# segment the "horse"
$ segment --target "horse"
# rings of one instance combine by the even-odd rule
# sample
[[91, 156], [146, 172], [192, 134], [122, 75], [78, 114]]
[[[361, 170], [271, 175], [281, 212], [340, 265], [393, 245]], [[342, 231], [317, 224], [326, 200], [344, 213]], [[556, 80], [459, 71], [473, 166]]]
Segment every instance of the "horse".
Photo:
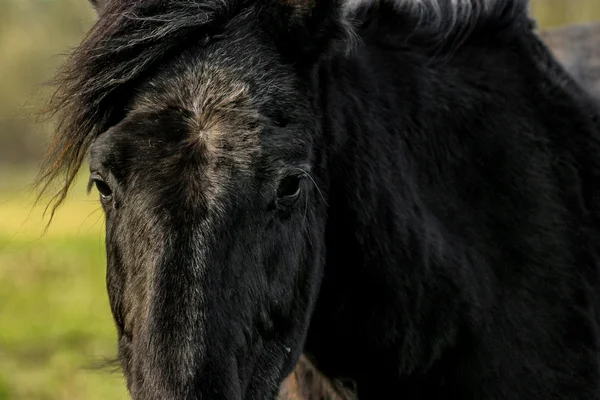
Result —
[[572, 25], [540, 32], [540, 36], [544, 42], [548, 45], [556, 58], [577, 81], [597, 98], [600, 99], [600, 22], [589, 23]]
[[599, 349], [600, 115], [595, 99], [565, 71], [536, 33], [525, 0], [383, 0], [352, 4], [334, 0], [95, 0], [98, 20], [57, 75], [57, 89], [50, 104], [58, 126], [37, 179], [43, 193], [58, 179], [63, 182], [52, 206], [59, 207], [84, 161], [89, 160], [90, 189], [95, 185], [106, 220], [107, 291], [117, 331], [119, 358], [132, 399], [274, 399], [304, 353], [329, 382], [347, 382], [358, 399], [600, 399]]

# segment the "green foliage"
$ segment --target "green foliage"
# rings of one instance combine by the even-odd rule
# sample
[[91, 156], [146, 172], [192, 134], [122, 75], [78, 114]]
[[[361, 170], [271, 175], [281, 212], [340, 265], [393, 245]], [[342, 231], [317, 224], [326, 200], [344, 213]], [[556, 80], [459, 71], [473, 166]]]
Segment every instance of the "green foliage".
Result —
[[99, 235], [84, 235], [49, 239], [38, 241], [0, 237], [0, 327], [0, 398], [23, 399], [125, 399], [125, 388], [120, 375], [100, 367], [106, 358], [114, 358], [116, 353], [116, 335], [111, 319], [104, 287], [104, 260], [102, 244]]
[[126, 399], [126, 389], [122, 377], [111, 364], [110, 368], [103, 367], [104, 361], [116, 358], [116, 331], [113, 324], [105, 288], [105, 259], [103, 233], [103, 216], [96, 197], [85, 195], [85, 180], [80, 178], [71, 197], [59, 213], [50, 230], [42, 236], [43, 220], [41, 214], [43, 207], [31, 208], [33, 198], [21, 191], [22, 182], [32, 176], [25, 173], [14, 181], [4, 180], [5, 186], [0, 186], [0, 400], [18, 399], [29, 400], [75, 400]]
[[50, 128], [48, 124], [37, 123], [40, 112], [44, 107], [52, 89], [49, 84], [62, 60], [72, 47], [78, 44], [94, 21], [94, 12], [85, 0], [0, 0], [0, 69], [0, 164], [32, 162], [40, 156], [43, 142]]

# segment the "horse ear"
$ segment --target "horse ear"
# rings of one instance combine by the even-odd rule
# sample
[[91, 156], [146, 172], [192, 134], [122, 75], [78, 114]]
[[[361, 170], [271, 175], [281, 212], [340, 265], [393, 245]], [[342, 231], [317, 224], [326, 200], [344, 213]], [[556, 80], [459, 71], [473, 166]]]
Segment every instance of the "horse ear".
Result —
[[345, 0], [269, 0], [267, 8], [264, 13], [263, 23], [266, 29], [276, 43], [281, 53], [295, 63], [308, 63], [313, 62], [336, 42], [346, 38], [351, 31], [343, 13]]

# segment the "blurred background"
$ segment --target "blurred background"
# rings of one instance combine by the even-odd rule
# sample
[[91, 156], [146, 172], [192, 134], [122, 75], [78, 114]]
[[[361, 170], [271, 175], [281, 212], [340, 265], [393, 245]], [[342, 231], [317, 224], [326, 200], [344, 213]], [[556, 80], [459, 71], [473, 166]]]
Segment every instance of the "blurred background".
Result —
[[[99, 366], [106, 360], [115, 357], [116, 339], [105, 288], [103, 215], [95, 196], [85, 195], [86, 177], [82, 174], [66, 203], [61, 207], [48, 231], [42, 234], [48, 218], [43, 218], [45, 200], [34, 208], [35, 195], [29, 186], [35, 174], [44, 145], [52, 126], [38, 121], [37, 115], [53, 89], [47, 84], [70, 49], [77, 45], [94, 21], [94, 14], [86, 0], [0, 0], [0, 400], [56, 399], [67, 400], [126, 399], [125, 385], [119, 373]], [[543, 29], [600, 19], [600, 0], [532, 0], [532, 12]]]

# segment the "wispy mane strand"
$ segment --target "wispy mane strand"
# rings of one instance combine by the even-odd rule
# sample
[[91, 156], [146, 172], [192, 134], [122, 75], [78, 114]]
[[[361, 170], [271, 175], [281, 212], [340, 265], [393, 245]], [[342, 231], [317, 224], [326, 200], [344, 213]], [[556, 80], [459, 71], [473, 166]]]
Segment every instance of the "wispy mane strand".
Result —
[[376, 4], [383, 2], [394, 4], [400, 12], [412, 15], [414, 19], [421, 21], [421, 27], [425, 28], [442, 36], [450, 36], [458, 31], [464, 31], [483, 21], [498, 17], [514, 15], [527, 10], [528, 0], [348, 0], [347, 8], [351, 10], [362, 5]]
[[55, 79], [57, 90], [49, 102], [48, 113], [57, 119], [56, 133], [50, 146], [36, 182], [41, 188], [40, 196], [62, 175], [65, 179], [58, 194], [53, 198], [53, 211], [65, 199], [68, 190], [85, 158], [89, 146], [95, 137], [121, 118], [130, 91], [141, 78], [152, 70], [158, 63], [188, 40], [199, 39], [198, 33], [224, 21], [245, 1], [197, 0], [175, 0], [166, 2], [161, 0], [146, 0], [142, 1], [110, 1], [80, 46], [75, 49]]

